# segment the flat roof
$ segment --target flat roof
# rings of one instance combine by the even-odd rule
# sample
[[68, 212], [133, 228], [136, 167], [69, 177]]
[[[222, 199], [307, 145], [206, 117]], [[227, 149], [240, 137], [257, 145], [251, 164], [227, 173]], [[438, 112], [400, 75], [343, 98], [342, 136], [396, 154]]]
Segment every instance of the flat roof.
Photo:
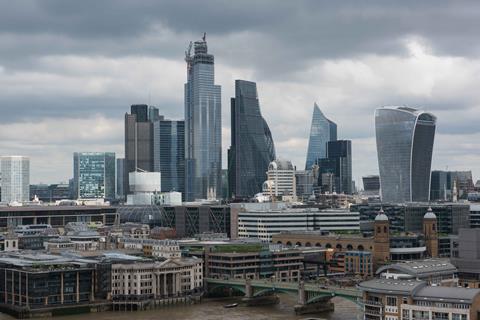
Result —
[[421, 301], [423, 300], [428, 301], [441, 301], [455, 303], [472, 303], [475, 298], [480, 294], [480, 289], [453, 287], [431, 286], [426, 286], [419, 289], [414, 295], [413, 299]]
[[381, 279], [375, 279], [362, 282], [358, 285], [358, 289], [364, 291], [385, 294], [407, 295], [411, 295], [421, 288], [427, 285], [425, 281], [409, 279], [409, 280], [382, 279]]
[[0, 212], [20, 212], [43, 211], [82, 211], [99, 210], [103, 210], [116, 211], [116, 207], [106, 206], [4, 206], [0, 206]]

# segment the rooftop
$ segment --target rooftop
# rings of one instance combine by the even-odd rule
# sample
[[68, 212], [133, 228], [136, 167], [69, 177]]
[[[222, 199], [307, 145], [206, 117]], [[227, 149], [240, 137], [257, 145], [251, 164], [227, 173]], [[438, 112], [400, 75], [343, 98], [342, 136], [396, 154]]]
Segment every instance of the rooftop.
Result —
[[377, 275], [386, 272], [390, 271], [408, 274], [415, 277], [426, 277], [431, 275], [435, 275], [452, 274], [457, 272], [457, 268], [447, 260], [437, 259], [426, 259], [428, 260], [407, 261], [403, 262], [380, 267], [376, 273]]
[[402, 295], [412, 295], [421, 288], [427, 285], [425, 281], [409, 279], [409, 280], [378, 279], [377, 279], [361, 282], [358, 286], [359, 290], [378, 293], [386, 293]]
[[430, 286], [426, 286], [417, 291], [414, 296], [414, 300], [437, 301], [456, 303], [472, 303], [475, 297], [480, 294], [480, 289], [454, 287]]

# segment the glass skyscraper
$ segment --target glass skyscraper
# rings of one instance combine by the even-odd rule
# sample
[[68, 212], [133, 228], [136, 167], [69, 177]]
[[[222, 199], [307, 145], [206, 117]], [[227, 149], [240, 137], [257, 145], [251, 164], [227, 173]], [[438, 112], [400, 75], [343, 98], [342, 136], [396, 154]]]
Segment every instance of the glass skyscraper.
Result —
[[151, 117], [154, 117], [155, 121], [158, 114], [158, 109], [154, 107], [143, 104], [131, 105], [131, 114], [125, 113], [125, 154], [124, 173], [123, 180], [124, 186], [123, 190], [125, 195], [130, 194], [129, 185], [129, 173], [141, 170], [149, 172], [153, 171], [153, 125]]
[[74, 152], [74, 190], [76, 199], [115, 199], [115, 153], [107, 152]]
[[436, 122], [436, 117], [432, 114], [407, 107], [384, 107], [376, 110], [375, 114], [376, 140], [380, 178], [381, 198], [383, 202], [395, 202], [428, 201], [430, 194], [430, 183], [431, 165]]
[[207, 44], [204, 36], [202, 40], [193, 43], [193, 56], [190, 47], [186, 53], [187, 71], [187, 82], [185, 86], [185, 152], [186, 166], [185, 197], [188, 202], [197, 199], [203, 199], [217, 197], [221, 192], [221, 87], [214, 83], [214, 56], [208, 53]]
[[120, 158], [116, 160], [116, 197], [119, 199], [125, 199], [124, 183], [125, 167], [125, 160], [124, 158]]
[[255, 82], [240, 80], [235, 80], [235, 98], [231, 98], [231, 147], [229, 150], [229, 192], [231, 197], [238, 198], [249, 198], [262, 191], [262, 185], [267, 178], [266, 173], [269, 163], [275, 159], [275, 151], [274, 144], [270, 130], [260, 111], [257, 89]]
[[29, 201], [30, 181], [29, 183], [30, 175], [30, 162], [28, 157], [20, 156], [4, 156], [0, 158], [1, 165], [0, 165], [2, 177], [1, 202], [8, 203], [16, 202], [20, 203]]
[[316, 161], [318, 159], [325, 158], [327, 154], [326, 151], [328, 141], [333, 141], [337, 140], [337, 125], [332, 121], [326, 118], [316, 103], [314, 105], [311, 127], [306, 160], [305, 170], [310, 170]]
[[327, 142], [327, 158], [317, 159], [316, 162], [319, 171], [318, 180], [319, 178], [318, 184], [322, 186], [321, 191], [322, 193], [329, 192], [334, 192], [338, 193], [353, 194], [352, 172], [352, 161], [351, 140], [337, 140]]
[[184, 121], [163, 120], [163, 116], [159, 116], [160, 120], [154, 122], [154, 134], [153, 138], [154, 150], [153, 154], [154, 158], [154, 171], [161, 173], [161, 192], [179, 191], [184, 197], [185, 171], [185, 130]]

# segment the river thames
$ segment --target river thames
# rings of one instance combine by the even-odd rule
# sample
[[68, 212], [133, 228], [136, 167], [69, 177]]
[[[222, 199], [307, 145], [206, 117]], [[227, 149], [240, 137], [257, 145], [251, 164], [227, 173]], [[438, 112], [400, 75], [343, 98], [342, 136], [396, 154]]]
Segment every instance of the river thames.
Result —
[[[283, 294], [279, 296], [280, 298], [280, 303], [272, 306], [265, 306], [249, 307], [241, 305], [235, 308], [227, 309], [222, 306], [228, 303], [239, 302], [233, 298], [217, 300], [208, 299], [204, 299], [202, 303], [194, 305], [176, 305], [148, 311], [120, 312], [107, 312], [55, 317], [54, 320], [131, 320], [201, 320], [205, 319], [218, 320], [224, 319], [233, 320], [253, 319], [258, 320], [280, 320], [293, 319], [297, 320], [312, 317], [328, 320], [341, 320], [360, 319], [358, 307], [352, 302], [339, 298], [331, 299], [335, 304], [335, 311], [327, 313], [314, 314], [298, 316], [294, 314], [293, 307], [295, 304], [295, 297]], [[0, 320], [11, 320], [16, 318], [0, 313]]]

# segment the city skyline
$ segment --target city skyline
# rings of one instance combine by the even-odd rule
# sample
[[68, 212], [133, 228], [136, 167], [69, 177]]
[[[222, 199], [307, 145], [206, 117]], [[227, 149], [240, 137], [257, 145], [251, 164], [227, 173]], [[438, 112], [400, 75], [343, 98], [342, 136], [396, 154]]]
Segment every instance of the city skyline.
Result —
[[[479, 12], [478, 4], [471, 4], [468, 10], [450, 6], [434, 7], [431, 3], [411, 4], [411, 8], [392, 6], [387, 10], [374, 2], [367, 3], [357, 14], [354, 3], [313, 5], [308, 2], [273, 6], [268, 1], [254, 5], [257, 13], [244, 22], [240, 18], [246, 9], [236, 4], [214, 6], [208, 0], [200, 11], [171, 4], [130, 6], [123, 2], [117, 4], [118, 16], [100, 17], [83, 8], [56, 2], [30, 7], [26, 1], [3, 5], [0, 27], [0, 79], [4, 85], [0, 90], [3, 117], [0, 125], [1, 155], [20, 154], [31, 158], [31, 183], [66, 181], [71, 175], [71, 153], [78, 150], [111, 151], [123, 157], [123, 116], [131, 104], [144, 103], [157, 106], [167, 118], [183, 120], [183, 84], [186, 80], [183, 52], [188, 41], [198, 39], [206, 30], [211, 50], [216, 56], [216, 84], [222, 85], [222, 156], [225, 169], [230, 132], [229, 97], [234, 96], [234, 79], [254, 80], [262, 93], [262, 113], [269, 124], [279, 157], [291, 160], [299, 170], [304, 165], [312, 103], [316, 101], [341, 130], [338, 139], [352, 139], [353, 173], [358, 186], [362, 175], [377, 174], [373, 110], [384, 105], [420, 106], [438, 116], [437, 132], [431, 169], [472, 170], [475, 180], [480, 175], [479, 130], [476, 125], [479, 96], [472, 86], [478, 78], [479, 63], [475, 56], [479, 46], [468, 46], [478, 23], [470, 12]], [[368, 31], [370, 25], [388, 22], [390, 27], [381, 33]], [[146, 18], [139, 22], [128, 18], [131, 12]], [[341, 34], [352, 34], [355, 29], [357, 37], [340, 40]], [[440, 27], [444, 24], [463, 26], [446, 30]], [[408, 26], [401, 22], [409, 19], [416, 22]], [[199, 17], [194, 23], [189, 17], [195, 13]], [[367, 14], [372, 21], [365, 21], [361, 13]], [[70, 23], [66, 16], [75, 17], [75, 23]], [[334, 24], [336, 28], [327, 29], [324, 24]], [[415, 19], [415, 14], [422, 14], [423, 20]], [[179, 21], [170, 21], [169, 14]], [[264, 19], [271, 27], [261, 24]], [[388, 11], [395, 10], [394, 17]]]

